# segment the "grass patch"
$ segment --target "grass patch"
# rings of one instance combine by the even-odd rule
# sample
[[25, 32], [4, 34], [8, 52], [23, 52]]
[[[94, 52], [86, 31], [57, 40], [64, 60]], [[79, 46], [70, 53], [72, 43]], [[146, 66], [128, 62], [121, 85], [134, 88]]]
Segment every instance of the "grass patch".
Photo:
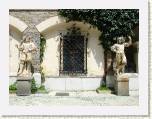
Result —
[[101, 87], [97, 88], [99, 90], [111, 90], [105, 86], [99, 86]]
[[48, 93], [48, 91], [46, 90], [44, 85], [42, 85], [38, 88], [37, 93]]
[[97, 88], [96, 92], [99, 93], [111, 93], [111, 90], [104, 85], [102, 86], [101, 86], [98, 88]]
[[16, 93], [17, 88], [16, 87], [17, 82], [15, 82], [15, 83], [9, 86], [9, 93]]

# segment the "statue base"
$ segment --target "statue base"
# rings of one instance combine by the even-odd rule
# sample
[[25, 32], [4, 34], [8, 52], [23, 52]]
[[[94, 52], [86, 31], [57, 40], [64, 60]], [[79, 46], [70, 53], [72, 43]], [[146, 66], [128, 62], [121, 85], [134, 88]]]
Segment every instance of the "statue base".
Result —
[[115, 78], [115, 91], [116, 95], [121, 96], [129, 96], [129, 79], [127, 75], [125, 74], [121, 74], [118, 76], [114, 76]]
[[31, 94], [31, 86], [32, 78], [34, 77], [29, 76], [31, 77], [24, 77], [20, 76], [18, 77], [17, 78], [17, 90], [16, 94], [19, 96], [27, 96]]

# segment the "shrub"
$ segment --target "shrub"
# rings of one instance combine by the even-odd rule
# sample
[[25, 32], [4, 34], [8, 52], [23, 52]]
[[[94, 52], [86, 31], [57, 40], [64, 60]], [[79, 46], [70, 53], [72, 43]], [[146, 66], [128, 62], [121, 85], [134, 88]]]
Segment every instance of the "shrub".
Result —
[[15, 83], [9, 86], [9, 91], [16, 91], [17, 90], [16, 83], [15, 81]]
[[[36, 84], [34, 79], [33, 77], [31, 84], [31, 93], [36, 93], [38, 89], [36, 86]], [[17, 82], [15, 82], [15, 83], [9, 86], [9, 92], [11, 93], [15, 93], [17, 89]], [[42, 86], [41, 88], [43, 88]]]
[[31, 93], [36, 93], [38, 89], [36, 86], [35, 79], [33, 77], [31, 84]]

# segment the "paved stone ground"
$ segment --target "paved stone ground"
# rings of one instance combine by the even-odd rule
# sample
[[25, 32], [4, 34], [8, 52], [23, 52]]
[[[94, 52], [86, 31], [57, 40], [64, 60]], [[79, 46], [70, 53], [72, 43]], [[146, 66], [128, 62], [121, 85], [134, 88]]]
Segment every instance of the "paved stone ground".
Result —
[[69, 92], [69, 96], [55, 96], [56, 92], [51, 92], [48, 94], [33, 94], [29, 96], [16, 96], [16, 94], [10, 94], [9, 99], [9, 103], [10, 105], [23, 106], [35, 106], [39, 105], [44, 106], [134, 106], [139, 104], [139, 97], [137, 93], [135, 92], [130, 93], [130, 96], [117, 96], [113, 94], [104, 93], [102, 94], [97, 94], [96, 92], [90, 91], [88, 92]]

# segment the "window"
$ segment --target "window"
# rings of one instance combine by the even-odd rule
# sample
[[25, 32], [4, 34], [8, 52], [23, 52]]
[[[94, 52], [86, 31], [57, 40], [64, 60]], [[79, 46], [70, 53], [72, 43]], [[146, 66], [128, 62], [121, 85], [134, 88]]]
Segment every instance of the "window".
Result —
[[86, 52], [87, 48], [86, 47], [87, 43], [87, 39], [82, 35], [81, 34], [77, 34], [77, 31], [73, 32], [73, 28], [71, 31], [73, 33], [69, 33], [65, 35], [64, 35], [60, 41], [60, 75], [82, 75], [86, 74], [87, 70], [87, 64], [86, 66], [87, 61]]

